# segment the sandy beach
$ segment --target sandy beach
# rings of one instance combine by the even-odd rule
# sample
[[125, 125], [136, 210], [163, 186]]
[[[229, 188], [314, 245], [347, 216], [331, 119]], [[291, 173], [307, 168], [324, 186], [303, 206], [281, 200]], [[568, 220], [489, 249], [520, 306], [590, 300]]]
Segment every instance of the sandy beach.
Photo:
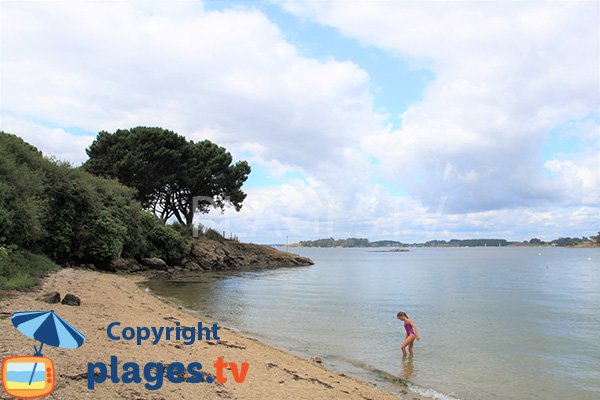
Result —
[[[12, 325], [10, 318], [11, 312], [22, 311], [53, 310], [86, 335], [86, 343], [79, 349], [44, 348], [44, 355], [54, 360], [56, 371], [56, 389], [48, 398], [59, 399], [201, 399], [349, 399], [374, 400], [399, 398], [352, 378], [329, 371], [315, 363], [271, 347], [222, 327], [219, 331], [220, 340], [199, 341], [189, 346], [175, 340], [167, 341], [163, 340], [154, 345], [147, 341], [139, 346], [134, 341], [112, 341], [107, 336], [107, 325], [118, 320], [122, 327], [153, 326], [175, 326], [178, 321], [181, 326], [196, 326], [201, 319], [144, 291], [138, 284], [145, 278], [139, 275], [120, 275], [65, 268], [46, 277], [38, 288], [29, 292], [14, 292], [0, 301], [0, 358], [21, 355], [32, 355], [34, 342], [17, 331]], [[143, 383], [113, 383], [108, 379], [89, 391], [87, 370], [89, 362], [105, 362], [108, 366], [111, 355], [117, 356], [120, 364], [127, 362], [136, 362], [143, 367], [147, 362], [180, 363], [202, 362], [204, 372], [215, 375], [213, 364], [220, 356], [227, 362], [250, 363], [246, 379], [242, 384], [229, 379], [226, 383], [172, 383], [165, 379], [161, 389], [147, 391]], [[49, 304], [36, 299], [40, 294], [57, 290], [63, 297], [67, 292], [81, 297], [81, 306]], [[417, 397], [407, 393], [407, 400]], [[231, 376], [231, 371], [226, 370], [224, 375]]]

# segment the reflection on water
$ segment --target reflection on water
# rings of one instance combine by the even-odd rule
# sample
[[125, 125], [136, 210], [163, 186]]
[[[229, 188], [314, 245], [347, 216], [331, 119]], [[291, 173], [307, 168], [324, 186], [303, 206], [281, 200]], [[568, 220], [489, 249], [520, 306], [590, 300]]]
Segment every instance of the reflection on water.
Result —
[[[295, 249], [302, 255], [309, 256], [316, 262], [315, 266], [228, 275], [207, 276], [192, 282], [152, 282], [147, 285], [159, 295], [174, 298], [184, 306], [198, 311], [212, 321], [244, 331], [275, 345], [306, 357], [320, 355], [327, 366], [379, 383], [409, 380], [417, 385], [465, 399], [582, 399], [600, 399], [600, 346], [596, 343], [600, 328], [600, 249], [521, 248], [421, 248], [405, 253], [374, 252], [364, 249]], [[395, 316], [398, 310], [405, 310], [418, 327], [423, 339], [414, 345], [415, 358], [402, 361], [400, 346], [404, 338], [404, 329]]]
[[402, 372], [401, 370], [400, 376], [401, 380], [407, 381], [411, 381], [414, 373], [413, 356], [408, 355], [410, 356], [403, 356], [402, 361]]

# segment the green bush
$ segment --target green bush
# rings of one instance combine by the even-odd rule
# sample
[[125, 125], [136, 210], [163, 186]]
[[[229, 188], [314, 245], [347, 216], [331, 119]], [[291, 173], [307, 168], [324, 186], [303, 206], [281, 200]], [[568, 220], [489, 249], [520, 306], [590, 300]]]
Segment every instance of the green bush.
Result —
[[43, 166], [45, 161], [38, 151], [18, 137], [0, 132], [0, 243], [14, 243], [29, 248], [36, 248], [45, 233], [42, 222], [45, 204], [42, 194], [44, 185], [43, 180]]
[[[177, 262], [190, 252], [191, 244], [183, 237], [186, 227], [173, 228], [167, 227], [153, 215], [144, 211], [140, 203], [135, 198], [135, 191], [114, 180], [96, 176], [61, 162], [43, 157], [39, 151], [16, 136], [0, 132], [0, 244], [12, 244], [34, 252], [42, 252], [58, 263], [73, 262], [106, 263], [119, 256], [134, 258], [159, 257], [170, 263]], [[10, 276], [16, 286], [31, 284], [26, 274], [20, 277], [15, 273]]]
[[120, 221], [113, 217], [108, 211], [104, 210], [98, 218], [92, 221], [88, 228], [89, 237], [85, 243], [83, 258], [92, 260], [109, 261], [120, 256], [123, 250], [124, 238], [127, 233], [127, 227], [123, 225]]
[[14, 248], [0, 247], [0, 288], [5, 289], [21, 289], [37, 285], [39, 276], [48, 271], [56, 270], [60, 267], [44, 256], [35, 254], [27, 251]]
[[177, 231], [170, 227], [157, 224], [148, 232], [147, 240], [150, 246], [150, 253], [153, 257], [157, 257], [161, 258], [169, 264], [176, 264], [191, 251], [191, 243], [183, 238]]
[[204, 233], [205, 236], [209, 239], [221, 242], [225, 242], [223, 241], [225, 240], [221, 233], [212, 228], [208, 228]]
[[182, 237], [189, 238], [193, 237], [193, 228], [189, 226], [184, 225], [178, 222], [175, 222], [169, 225], [169, 226], [179, 233]]

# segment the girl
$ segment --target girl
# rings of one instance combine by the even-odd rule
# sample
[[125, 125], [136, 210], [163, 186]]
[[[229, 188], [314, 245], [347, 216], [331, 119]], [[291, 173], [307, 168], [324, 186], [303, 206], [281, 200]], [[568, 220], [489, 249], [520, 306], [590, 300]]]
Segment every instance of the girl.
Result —
[[400, 310], [397, 314], [397, 318], [404, 322], [404, 327], [406, 331], [406, 337], [401, 347], [403, 353], [403, 357], [406, 357], [406, 347], [408, 347], [410, 355], [413, 356], [413, 344], [415, 339], [420, 341], [420, 336], [419, 336], [417, 327], [408, 317], [406, 313]]

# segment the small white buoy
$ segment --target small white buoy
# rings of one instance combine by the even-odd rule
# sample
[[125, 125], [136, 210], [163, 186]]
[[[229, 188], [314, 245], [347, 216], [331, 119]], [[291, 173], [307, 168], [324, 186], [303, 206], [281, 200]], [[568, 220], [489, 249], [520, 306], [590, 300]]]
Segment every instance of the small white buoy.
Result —
[[538, 253], [539, 256], [543, 255], [541, 254], [543, 253]]

